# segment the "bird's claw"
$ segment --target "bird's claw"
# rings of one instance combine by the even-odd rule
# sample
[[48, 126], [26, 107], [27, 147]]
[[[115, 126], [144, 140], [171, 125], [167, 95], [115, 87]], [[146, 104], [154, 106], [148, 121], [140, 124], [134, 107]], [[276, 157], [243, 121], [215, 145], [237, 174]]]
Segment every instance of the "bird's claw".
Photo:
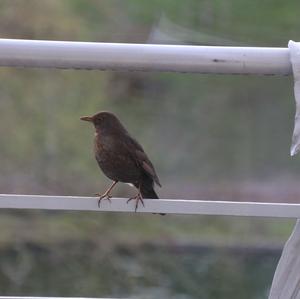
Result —
[[106, 199], [107, 200], [111, 203], [111, 199], [109, 199], [113, 197], [108, 193], [105, 193], [101, 195], [100, 193], [95, 193], [96, 196], [99, 196], [98, 205], [99, 209], [100, 207], [100, 206], [102, 199]]
[[139, 201], [141, 201], [142, 204], [144, 208], [145, 206], [145, 205], [142, 197], [140, 193], [137, 194], [137, 195], [128, 199], [127, 202], [128, 203], [132, 200], [136, 200], [135, 207], [135, 213], [137, 210]]

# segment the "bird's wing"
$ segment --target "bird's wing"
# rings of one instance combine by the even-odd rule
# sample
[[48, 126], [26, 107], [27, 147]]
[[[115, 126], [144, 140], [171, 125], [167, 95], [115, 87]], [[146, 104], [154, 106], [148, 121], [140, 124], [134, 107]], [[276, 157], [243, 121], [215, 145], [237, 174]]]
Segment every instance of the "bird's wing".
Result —
[[157, 185], [161, 187], [161, 184], [158, 177], [156, 173], [153, 165], [145, 153], [145, 152], [138, 150], [136, 150], [136, 153], [138, 157], [142, 167], [145, 171], [147, 173], [151, 176]]
[[155, 170], [153, 165], [144, 151], [141, 145], [134, 139], [130, 136], [128, 135], [129, 138], [126, 138], [127, 142], [128, 142], [129, 152], [132, 153], [133, 151], [134, 158], [137, 162], [150, 177], [152, 177], [156, 184], [161, 187], [161, 184]]

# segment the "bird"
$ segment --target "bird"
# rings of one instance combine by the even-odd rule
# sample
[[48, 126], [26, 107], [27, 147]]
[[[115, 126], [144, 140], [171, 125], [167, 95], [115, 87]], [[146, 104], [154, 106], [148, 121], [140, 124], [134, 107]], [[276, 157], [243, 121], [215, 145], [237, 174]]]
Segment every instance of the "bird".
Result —
[[94, 195], [99, 196], [98, 204], [99, 208], [102, 199], [106, 199], [110, 201], [112, 190], [118, 182], [127, 183], [136, 187], [138, 191], [136, 195], [128, 199], [127, 203], [132, 200], [135, 200], [135, 212], [137, 212], [139, 201], [145, 206], [143, 199], [148, 198], [155, 199], [159, 198], [154, 189], [154, 184], [162, 187], [153, 165], [142, 147], [129, 133], [120, 121], [116, 115], [111, 112], [106, 111], [102, 111], [90, 116], [86, 116], [80, 117], [81, 120], [91, 122], [94, 126], [95, 130], [94, 145], [94, 152], [95, 158], [101, 170], [112, 182], [109, 188], [102, 194], [98, 193]]

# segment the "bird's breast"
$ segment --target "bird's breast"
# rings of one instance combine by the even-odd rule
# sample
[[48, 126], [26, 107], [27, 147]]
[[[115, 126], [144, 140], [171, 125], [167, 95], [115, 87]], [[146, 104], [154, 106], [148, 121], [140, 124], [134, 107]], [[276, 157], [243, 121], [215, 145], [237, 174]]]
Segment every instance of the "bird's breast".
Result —
[[101, 136], [101, 138], [98, 134], [95, 138], [95, 157], [101, 169], [107, 177], [113, 180], [117, 180], [123, 182], [131, 183], [135, 183], [139, 180], [141, 173], [140, 169], [132, 158], [127, 149], [122, 143], [116, 136], [112, 137], [108, 136]]

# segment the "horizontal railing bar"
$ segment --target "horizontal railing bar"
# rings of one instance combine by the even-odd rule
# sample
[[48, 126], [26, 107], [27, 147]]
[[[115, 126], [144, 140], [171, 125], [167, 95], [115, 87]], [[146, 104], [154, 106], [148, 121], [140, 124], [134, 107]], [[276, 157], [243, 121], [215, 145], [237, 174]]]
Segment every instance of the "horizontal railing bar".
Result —
[[209, 73], [252, 74], [285, 75], [292, 74], [292, 69], [289, 57], [289, 50], [285, 48], [249, 47], [243, 47], [168, 45], [138, 44], [112, 43], [74, 42], [58, 41], [24, 40], [11, 39], [0, 39], [0, 66], [58, 68], [63, 68], [113, 70], [142, 71], [165, 71], [176, 72]]
[[[145, 199], [145, 208], [140, 204], [137, 212], [150, 213], [185, 214], [212, 215], [247, 216], [272, 217], [300, 218], [300, 204], [278, 203], [250, 202], [217, 201], [199, 200], [171, 199]], [[108, 212], [134, 212], [135, 201], [133, 200], [127, 204], [127, 198], [112, 198], [111, 203], [106, 200], [101, 201], [100, 209], [98, 206], [98, 197], [58, 196], [33, 195], [0, 194], [0, 208], [5, 209], [34, 209], [57, 210], [97, 211]]]
[[[21, 296], [0, 296], [0, 299], [122, 299], [121, 297], [115, 298], [108, 297], [102, 298], [97, 298], [77, 297], [39, 297]], [[125, 299], [127, 298], [122, 298]]]

